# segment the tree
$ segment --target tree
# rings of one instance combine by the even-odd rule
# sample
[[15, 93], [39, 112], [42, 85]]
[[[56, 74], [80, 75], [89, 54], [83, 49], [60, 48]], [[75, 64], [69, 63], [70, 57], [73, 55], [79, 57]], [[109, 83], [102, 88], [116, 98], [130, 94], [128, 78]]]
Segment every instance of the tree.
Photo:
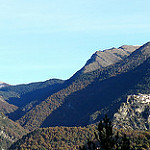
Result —
[[124, 133], [124, 136], [122, 137], [119, 136], [119, 133], [117, 133], [117, 135], [114, 134], [113, 129], [112, 123], [109, 118], [108, 118], [106, 114], [105, 117], [99, 122], [97, 130], [98, 130], [98, 133], [95, 132], [95, 136], [96, 142], [95, 142], [88, 140], [87, 144], [82, 147], [80, 147], [80, 150], [88, 150], [86, 149], [93, 150], [99, 150], [97, 149], [102, 150], [131, 150], [130, 146], [130, 142], [126, 135]]

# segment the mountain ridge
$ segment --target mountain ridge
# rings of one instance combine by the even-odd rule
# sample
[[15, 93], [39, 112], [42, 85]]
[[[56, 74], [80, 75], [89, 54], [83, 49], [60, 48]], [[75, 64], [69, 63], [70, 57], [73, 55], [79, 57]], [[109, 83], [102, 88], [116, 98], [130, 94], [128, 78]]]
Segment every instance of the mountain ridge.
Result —
[[[95, 80], [95, 82], [101, 82], [112, 77], [129, 71], [130, 70], [132, 70], [144, 62], [150, 55], [150, 42], [145, 44], [135, 51], [129, 56], [122, 61], [115, 64], [107, 67], [104, 69], [99, 69], [89, 73], [83, 74], [82, 75], [77, 77], [76, 80], [65, 89], [62, 90], [54, 94], [44, 101], [38, 105], [30, 111], [24, 116], [20, 119], [18, 121], [21, 125], [30, 130], [34, 129], [40, 126], [41, 124], [50, 114], [63, 105], [65, 98], [66, 98], [76, 92], [84, 89], [89, 85]], [[44, 108], [44, 112], [42, 112], [43, 109], [41, 108]], [[36, 113], [36, 115], [32, 115]], [[28, 120], [27, 122], [25, 121]]]
[[116, 62], [120, 61], [124, 58], [128, 56], [134, 51], [140, 47], [140, 46], [124, 45], [118, 48], [112, 48], [101, 51], [96, 51], [87, 62], [83, 68], [81, 70], [82, 73], [85, 73], [93, 71], [97, 69], [103, 68], [116, 63]]
[[[148, 42], [141, 46], [124, 45], [117, 48], [113, 48], [102, 51], [96, 51], [82, 68], [78, 71], [70, 78], [68, 80], [52, 79], [42, 82], [38, 82], [13, 86], [8, 86], [0, 88], [0, 143], [4, 148], [8, 148], [12, 142], [16, 142], [9, 148], [15, 147], [16, 148], [43, 149], [54, 148], [58, 149], [59, 147], [69, 149], [74, 145], [74, 148], [79, 148], [79, 144], [85, 140], [85, 137], [90, 137], [95, 129], [95, 124], [107, 114], [113, 122], [114, 128], [121, 131], [126, 130], [133, 131], [131, 134], [136, 130], [150, 130], [150, 50], [150, 42]], [[90, 126], [90, 130], [86, 126]], [[29, 134], [25, 135], [28, 131]], [[142, 137], [146, 132], [141, 135]]]

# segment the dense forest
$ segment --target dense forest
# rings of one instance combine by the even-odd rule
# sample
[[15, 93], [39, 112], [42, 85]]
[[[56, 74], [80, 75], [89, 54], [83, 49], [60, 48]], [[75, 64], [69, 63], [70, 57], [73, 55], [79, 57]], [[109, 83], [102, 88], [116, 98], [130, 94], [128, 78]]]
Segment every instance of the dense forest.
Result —
[[92, 126], [87, 128], [85, 127], [52, 127], [39, 129], [32, 132], [24, 136], [10, 147], [10, 150], [12, 149], [21, 150], [30, 149], [34, 150], [38, 149], [42, 150], [51, 149], [64, 150], [79, 149], [79, 146], [85, 143], [89, 137], [92, 141], [94, 138], [94, 134], [95, 126]]
[[[10, 150], [14, 149], [15, 150], [38, 150], [36, 149], [44, 150], [49, 149], [49, 150], [53, 149], [62, 150], [79, 150], [80, 147], [86, 146], [89, 141], [91, 141], [97, 144], [97, 140], [95, 136], [95, 132], [96, 134], [100, 133], [98, 131], [100, 127], [97, 125], [89, 125], [91, 126], [83, 127], [54, 127], [44, 128], [38, 129], [24, 136], [16, 142], [15, 143], [11, 145]], [[150, 146], [150, 131], [130, 130], [119, 129], [113, 128], [111, 138], [115, 138], [118, 133], [119, 139], [118, 141], [119, 141], [125, 134], [130, 143], [130, 147], [134, 150], [147, 150]], [[101, 137], [105, 137], [104, 135]], [[94, 149], [92, 150], [97, 150], [95, 149]], [[110, 140], [112, 143], [111, 139]], [[119, 144], [118, 142], [116, 143]]]

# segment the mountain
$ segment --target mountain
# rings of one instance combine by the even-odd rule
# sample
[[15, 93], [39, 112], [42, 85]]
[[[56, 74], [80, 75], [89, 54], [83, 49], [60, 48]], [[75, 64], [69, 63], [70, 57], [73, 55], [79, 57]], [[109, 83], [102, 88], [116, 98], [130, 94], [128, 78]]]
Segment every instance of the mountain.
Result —
[[75, 75], [71, 78], [75, 78], [80, 75], [86, 73], [91, 72], [98, 69], [102, 69], [110, 65], [112, 65], [126, 58], [127, 57], [133, 52], [141, 46], [124, 45], [118, 48], [114, 48], [114, 47], [110, 49], [108, 49], [101, 51], [96, 51], [81, 69], [75, 73]]
[[0, 113], [0, 150], [4, 150], [8, 148], [11, 144], [19, 139], [24, 135], [28, 132], [27, 131], [23, 129], [20, 125], [7, 118], [3, 113]]
[[[102, 80], [102, 81], [98, 79], [94, 81], [94, 82], [84, 89], [73, 94], [68, 96], [62, 106], [50, 114], [50, 116], [42, 123], [42, 127], [51, 126], [61, 125], [68, 126], [73, 126], [84, 125], [88, 124], [93, 123], [96, 121], [98, 121], [100, 116], [106, 113], [111, 117], [112, 117], [112, 115], [124, 100], [125, 102], [126, 100], [127, 95], [132, 94], [136, 94], [140, 91], [143, 93], [149, 93], [150, 88], [149, 90], [150, 83], [149, 85], [150, 75], [149, 69], [150, 65], [150, 59], [144, 62], [144, 63], [132, 70], [128, 72], [122, 73], [112, 77]], [[94, 111], [97, 111], [95, 110], [100, 110], [100, 115], [98, 116], [97, 117], [95, 121], [90, 118]]]
[[[75, 150], [84, 143], [85, 139], [89, 138], [93, 138], [93, 133], [96, 127], [79, 127], [95, 123], [106, 114], [113, 119], [114, 128], [121, 128], [119, 131], [122, 132], [122, 128], [131, 130], [149, 130], [150, 121], [150, 112], [149, 106], [150, 102], [149, 98], [150, 84], [150, 41], [142, 46], [129, 46], [125, 45], [118, 48], [113, 48], [102, 51], [97, 51], [87, 62], [84, 67], [79, 70], [73, 77], [65, 81], [57, 79], [53, 79], [42, 82], [12, 86], [2, 87], [0, 90], [0, 110], [4, 113], [0, 113], [0, 124], [1, 126], [0, 135], [2, 148], [16, 149], [71, 149], [73, 146]], [[149, 132], [139, 133], [138, 137], [144, 137], [143, 141], [149, 136]], [[128, 132], [132, 135], [137, 136], [135, 132]], [[16, 121], [17, 122], [11, 121], [8, 117]], [[26, 134], [28, 130], [33, 132]], [[8, 116], [7, 118], [4, 114]]]
[[103, 51], [96, 51], [92, 56], [87, 62], [84, 67], [80, 70], [83, 73], [85, 73], [93, 71], [98, 69], [103, 68], [116, 63], [122, 60], [128, 56], [133, 52], [141, 46], [124, 45], [118, 48], [115, 48], [107, 49]]
[[0, 88], [10, 86], [10, 85], [1, 81], [0, 82]]
[[91, 121], [97, 121], [95, 120], [90, 120], [91, 115], [93, 115], [96, 111], [100, 111], [100, 115], [105, 112], [106, 112], [112, 115], [118, 108], [121, 103], [127, 98], [125, 97], [131, 93], [136, 94], [141, 90], [143, 94], [149, 92], [149, 81], [150, 75], [149, 77], [150, 71], [149, 72], [150, 64], [150, 41], [134, 51], [129, 56], [124, 58], [116, 63], [90, 72], [79, 74], [75, 74], [75, 77], [70, 79], [71, 81], [66, 87], [51, 95], [45, 100], [40, 103], [33, 108], [17, 121], [19, 123], [26, 129], [33, 130], [39, 127], [58, 126], [81, 126], [86, 125], [91, 123]]
[[[24, 84], [13, 86], [8, 86], [8, 84], [1, 82], [0, 83], [2, 89], [0, 89], [0, 95], [3, 96], [4, 99], [10, 103], [20, 107], [20, 106], [24, 106], [24, 99], [34, 99], [32, 98], [30, 98], [30, 94], [34, 92], [35, 93], [37, 93], [34, 91], [40, 92], [42, 96], [46, 94], [41, 91], [42, 90], [45, 88], [44, 92], [52, 89], [45, 89], [50, 86], [52, 87], [59, 86], [59, 84], [65, 83], [64, 82], [63, 80], [55, 79], [51, 79], [44, 82], [37, 82], [28, 84]], [[125, 45], [118, 48], [113, 48], [106, 50], [102, 51], [98, 51], [94, 54], [92, 56], [87, 62], [83, 68], [79, 71], [78, 72], [86, 73], [87, 72], [95, 70], [99, 68], [103, 68], [110, 65], [115, 63], [121, 60], [129, 55], [138, 48], [140, 47], [138, 46]], [[28, 102], [32, 101], [33, 100], [28, 100]], [[36, 94], [34, 96], [35, 98]], [[25, 103], [27, 103], [26, 100]], [[47, 96], [49, 96], [48, 94]]]
[[[5, 108], [9, 109], [5, 111], [0, 110], [9, 116], [9, 118], [13, 119], [14, 121], [18, 119], [22, 116], [27, 112], [37, 105], [43, 100], [45, 99], [52, 94], [58, 91], [62, 88], [66, 88], [64, 87], [73, 81], [72, 78], [65, 82], [65, 81], [57, 79], [51, 79], [44, 82], [38, 82], [27, 84], [23, 84], [14, 86], [10, 86], [4, 87], [0, 89], [0, 95], [4, 97], [3, 98], [5, 102], [0, 106], [3, 106], [9, 103], [10, 104], [3, 108], [5, 109]], [[133, 46], [125, 45], [118, 48], [113, 48], [108, 50], [104, 50], [103, 52], [98, 51], [96, 56], [95, 53], [88, 61], [85, 66], [81, 69], [80, 74], [86, 72], [87, 68], [89, 68], [94, 69], [90, 67], [92, 64], [96, 64], [97, 62], [100, 64], [99, 67], [103, 68], [124, 58], [128, 56], [131, 52], [135, 51], [139, 46]], [[98, 58], [100, 58], [100, 54], [104, 57], [103, 60]], [[98, 70], [98, 65], [97, 68], [96, 67], [94, 68]], [[108, 62], [107, 64], [106, 66], [106, 62]], [[12, 107], [13, 105], [13, 109], [11, 109]], [[8, 110], [11, 110], [12, 111], [8, 111]], [[94, 61], [95, 58], [95, 63]]]
[[14, 102], [18, 100], [15, 99], [19, 98], [19, 100], [22, 96], [23, 95], [28, 94], [26, 93], [30, 93], [34, 91], [42, 89], [47, 88], [50, 86], [54, 86], [56, 85], [57, 87], [57, 84], [61, 84], [65, 81], [58, 79], [52, 79], [42, 82], [38, 82], [26, 84], [15, 85], [15, 86], [4, 87], [0, 89], [0, 95], [3, 96], [4, 99], [8, 101], [13, 104], [20, 105], [20, 102]]
[[113, 123], [115, 128], [120, 128], [136, 130], [146, 130], [150, 129], [150, 94], [140, 94], [140, 93], [137, 95], [129, 95], [127, 99], [127, 102], [121, 104], [120, 108], [118, 110], [114, 115]]
[[[3, 113], [7, 114], [7, 116], [15, 121], [15, 120], [23, 115], [27, 112], [33, 107], [40, 103], [43, 100], [56, 91], [61, 89], [64, 82], [63, 80], [55, 79], [51, 79], [43, 82], [38, 82], [27, 84], [18, 85], [14, 86], [4, 87], [0, 89], [0, 94], [3, 98], [5, 102], [12, 106], [16, 106], [15, 107], [14, 111], [8, 111], [4, 112], [3, 110]], [[8, 108], [9, 109], [10, 109], [9, 105]]]

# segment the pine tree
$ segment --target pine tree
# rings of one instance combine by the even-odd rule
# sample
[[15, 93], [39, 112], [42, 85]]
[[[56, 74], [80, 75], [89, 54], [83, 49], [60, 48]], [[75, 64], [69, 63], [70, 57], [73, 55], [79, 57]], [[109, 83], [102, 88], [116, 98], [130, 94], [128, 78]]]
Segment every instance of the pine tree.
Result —
[[103, 121], [102, 119], [98, 125], [98, 133], [99, 134], [95, 133], [95, 136], [97, 140], [99, 142], [100, 148], [103, 150], [107, 150], [105, 149], [109, 150], [113, 150], [114, 144], [115, 146], [115, 141], [113, 137], [113, 131], [112, 124], [108, 117], [107, 118], [107, 114], [103, 119]]
[[131, 150], [130, 146], [130, 142], [125, 133], [123, 137], [118, 136], [120, 135], [119, 134], [118, 132], [117, 135], [114, 134], [113, 129], [112, 123], [109, 118], [108, 118], [106, 114], [105, 117], [99, 122], [98, 127], [98, 133], [95, 132], [95, 134], [96, 142], [93, 142], [88, 140], [87, 144], [82, 147], [80, 147], [80, 150], [99, 150], [97, 149], [102, 150]]

